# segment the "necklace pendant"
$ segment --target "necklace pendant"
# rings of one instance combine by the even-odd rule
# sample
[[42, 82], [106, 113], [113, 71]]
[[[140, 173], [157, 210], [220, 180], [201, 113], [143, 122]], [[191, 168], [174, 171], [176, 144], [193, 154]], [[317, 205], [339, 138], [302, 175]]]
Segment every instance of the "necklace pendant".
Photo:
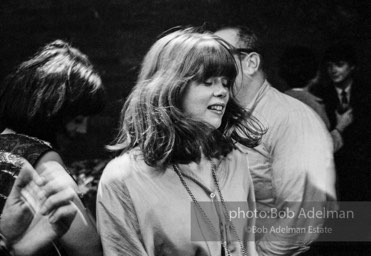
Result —
[[[216, 167], [212, 161], [212, 172], [214, 181], [216, 188], [216, 190], [219, 195], [221, 203], [224, 209], [225, 219], [229, 221], [226, 227], [225, 227], [220, 223], [220, 234], [222, 238], [221, 241], [221, 256], [231, 256], [231, 253], [236, 249], [232, 246], [230, 249], [228, 244], [224, 237], [224, 228], [232, 229], [240, 245], [242, 254], [243, 256], [247, 256], [247, 253], [245, 247], [242, 242], [238, 235], [237, 231], [233, 224], [227, 215], [228, 211], [220, 188], [218, 182], [215, 171]], [[194, 203], [199, 210], [202, 214], [209, 225], [210, 229], [214, 234], [219, 235], [216, 229], [206, 214], [197, 200], [192, 193], [190, 189], [184, 179], [184, 178], [177, 165], [173, 165], [174, 170], [179, 177], [181, 182], [185, 188]], [[210, 194], [211, 201], [216, 197], [216, 193], [212, 192]]]
[[216, 194], [212, 192], [211, 194], [210, 192], [210, 198], [213, 200], [215, 198]]

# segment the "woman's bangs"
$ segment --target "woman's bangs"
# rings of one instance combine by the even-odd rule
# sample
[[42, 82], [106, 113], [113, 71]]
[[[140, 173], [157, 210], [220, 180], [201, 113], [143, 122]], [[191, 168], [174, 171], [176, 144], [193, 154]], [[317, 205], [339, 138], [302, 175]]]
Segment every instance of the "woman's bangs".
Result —
[[201, 62], [203, 67], [198, 70], [202, 73], [197, 75], [201, 80], [205, 80], [211, 77], [218, 77], [222, 76], [227, 78], [232, 81], [234, 80], [237, 74], [237, 69], [236, 64], [234, 58], [227, 49], [220, 45], [217, 46], [213, 45], [207, 48], [202, 50], [200, 54]]

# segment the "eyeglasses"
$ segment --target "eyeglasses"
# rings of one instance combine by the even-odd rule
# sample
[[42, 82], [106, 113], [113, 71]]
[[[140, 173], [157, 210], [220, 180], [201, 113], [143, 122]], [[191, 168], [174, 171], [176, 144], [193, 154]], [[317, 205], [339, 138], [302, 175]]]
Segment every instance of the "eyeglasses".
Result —
[[255, 49], [247, 48], [236, 48], [235, 50], [240, 53], [244, 53], [248, 54], [252, 52], [256, 52], [256, 51]]
[[237, 55], [241, 57], [242, 57], [243, 54], [249, 54], [253, 52], [258, 52], [254, 49], [248, 48], [234, 48], [232, 51], [232, 53]]

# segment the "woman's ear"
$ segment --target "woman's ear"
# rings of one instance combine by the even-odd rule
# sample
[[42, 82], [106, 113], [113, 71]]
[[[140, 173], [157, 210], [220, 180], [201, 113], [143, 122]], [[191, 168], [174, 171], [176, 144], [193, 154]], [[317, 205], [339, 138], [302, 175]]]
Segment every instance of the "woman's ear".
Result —
[[244, 73], [248, 75], [252, 75], [259, 70], [260, 66], [260, 62], [261, 62], [259, 54], [255, 52], [251, 52], [244, 57], [242, 61], [242, 68]]

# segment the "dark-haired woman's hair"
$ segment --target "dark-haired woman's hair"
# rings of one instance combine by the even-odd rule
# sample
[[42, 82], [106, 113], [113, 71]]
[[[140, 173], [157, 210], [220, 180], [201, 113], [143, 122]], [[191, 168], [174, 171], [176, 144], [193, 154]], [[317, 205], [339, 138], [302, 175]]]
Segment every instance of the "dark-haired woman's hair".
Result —
[[205, 82], [208, 78], [222, 76], [229, 80], [230, 91], [238, 71], [234, 58], [230, 51], [230, 46], [221, 39], [209, 33], [200, 33], [190, 29], [186, 29], [169, 34], [158, 40], [152, 47], [145, 57], [141, 69], [137, 83], [123, 107], [121, 117], [121, 128], [114, 145], [108, 148], [121, 152], [125, 152], [138, 147], [146, 163], [151, 166], [166, 166], [170, 164], [196, 162], [200, 160], [202, 152], [207, 158], [223, 156], [231, 151], [237, 142], [249, 147], [253, 147], [257, 145], [263, 133], [260, 123], [241, 107], [236, 102], [232, 95], [227, 105], [221, 126], [218, 130], [212, 129], [209, 125], [191, 118], [183, 113], [181, 104], [185, 90], [192, 81]]
[[30, 59], [20, 64], [13, 73], [8, 76], [2, 84], [0, 90], [0, 118], [1, 122], [5, 127], [13, 129], [17, 132], [40, 138], [46, 140], [53, 141], [56, 130], [61, 128], [68, 121], [79, 115], [91, 115], [97, 113], [103, 108], [105, 101], [105, 92], [102, 84], [101, 79], [86, 56], [77, 49], [72, 47], [67, 43], [61, 40], [57, 40], [46, 45]]

